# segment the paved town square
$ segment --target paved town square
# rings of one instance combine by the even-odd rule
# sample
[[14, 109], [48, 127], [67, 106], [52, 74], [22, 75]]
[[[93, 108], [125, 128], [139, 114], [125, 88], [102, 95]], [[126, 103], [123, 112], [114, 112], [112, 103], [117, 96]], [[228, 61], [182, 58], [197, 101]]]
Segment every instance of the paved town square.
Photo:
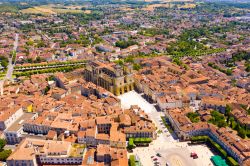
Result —
[[[153, 160], [156, 156], [158, 162], [165, 166], [167, 162], [172, 166], [208, 166], [212, 165], [210, 158], [213, 154], [206, 145], [191, 145], [193, 146], [188, 145], [188, 142], [179, 142], [178, 139], [174, 139], [173, 137], [164, 126], [161, 121], [161, 116], [163, 116], [162, 112], [157, 111], [153, 104], [151, 104], [142, 97], [142, 95], [134, 91], [129, 92], [124, 94], [118, 97], [121, 101], [122, 108], [126, 109], [133, 105], [137, 105], [143, 109], [147, 113], [157, 126], [158, 130], [164, 131], [158, 135], [157, 139], [152, 142], [148, 147], [140, 147], [133, 150], [133, 153], [138, 156], [143, 166], [152, 166], [154, 162]], [[194, 159], [190, 157], [190, 152], [196, 152], [200, 158]], [[155, 154], [159, 153], [163, 156], [158, 158]], [[155, 156], [152, 158], [151, 157]]]
[[93, 166], [250, 166], [250, 0], [0, 0], [0, 166], [50, 166], [54, 165]]

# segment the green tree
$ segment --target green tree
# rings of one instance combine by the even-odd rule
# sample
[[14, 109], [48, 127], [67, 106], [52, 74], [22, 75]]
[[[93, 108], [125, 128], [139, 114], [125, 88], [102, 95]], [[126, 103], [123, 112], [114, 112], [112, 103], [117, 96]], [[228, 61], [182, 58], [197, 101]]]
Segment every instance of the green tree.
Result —
[[228, 104], [226, 105], [225, 114], [226, 116], [230, 116], [229, 115], [232, 110], [232, 109]]
[[37, 44], [38, 49], [39, 48], [44, 47], [47, 45], [43, 42], [45, 41], [40, 40]]
[[41, 61], [41, 57], [39, 55], [37, 58], [36, 56], [35, 63], [40, 63]]
[[129, 165], [132, 166], [136, 166], [135, 161], [135, 156], [134, 155], [130, 155], [129, 160]]
[[27, 58], [27, 62], [30, 63], [34, 62], [33, 61], [32, 58]]
[[232, 75], [232, 69], [227, 69], [226, 72], [227, 75]]
[[8, 65], [8, 58], [3, 56], [0, 56], [0, 63], [2, 66], [2, 67], [6, 68]]
[[126, 57], [124, 61], [127, 62], [133, 63], [134, 61], [133, 57], [131, 56], [127, 56], [129, 57]]
[[140, 64], [136, 63], [134, 64], [133, 65], [133, 69], [138, 71], [142, 68]]
[[238, 135], [242, 138], [244, 139], [246, 136], [246, 131], [242, 128], [241, 127], [238, 131]]
[[211, 113], [212, 118], [207, 122], [212, 123], [220, 127], [225, 127], [227, 125], [226, 120], [224, 115], [215, 110], [214, 109]]
[[4, 139], [0, 139], [0, 152], [6, 144], [6, 140]]
[[196, 123], [200, 121], [199, 114], [195, 112], [196, 113], [190, 112], [187, 114], [187, 117], [192, 121], [190, 122]]
[[119, 66], [123, 66], [124, 63], [123, 60], [119, 60], [115, 61], [115, 63], [121, 65]]
[[4, 150], [0, 152], [0, 161], [6, 161], [6, 160], [10, 155], [12, 152], [11, 150]]
[[136, 147], [134, 143], [134, 139], [133, 138], [129, 138], [128, 147], [126, 148], [131, 149], [132, 149]]
[[132, 45], [139, 44], [135, 41], [131, 40], [125, 41], [126, 40], [121, 40], [119, 41], [118, 41], [115, 43], [116, 47], [120, 47], [120, 48], [124, 49]]
[[34, 45], [34, 41], [32, 40], [30, 40], [25, 43], [29, 46], [33, 46]]
[[227, 123], [226, 122], [221, 120], [222, 121], [218, 121], [218, 127], [226, 127], [227, 125]]

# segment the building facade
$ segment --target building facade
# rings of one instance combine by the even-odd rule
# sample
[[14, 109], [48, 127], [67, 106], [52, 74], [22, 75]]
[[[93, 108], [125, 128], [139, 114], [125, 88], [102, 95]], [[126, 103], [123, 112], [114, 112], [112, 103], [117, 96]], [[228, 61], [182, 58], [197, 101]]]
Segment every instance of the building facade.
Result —
[[99, 61], [90, 61], [86, 66], [85, 73], [84, 71], [84, 76], [86, 80], [94, 83], [97, 85], [102, 87], [116, 95], [120, 95], [126, 92], [130, 91], [134, 89], [134, 79], [132, 69], [132, 65], [128, 64], [126, 64], [122, 67], [118, 65], [114, 64], [106, 64]]

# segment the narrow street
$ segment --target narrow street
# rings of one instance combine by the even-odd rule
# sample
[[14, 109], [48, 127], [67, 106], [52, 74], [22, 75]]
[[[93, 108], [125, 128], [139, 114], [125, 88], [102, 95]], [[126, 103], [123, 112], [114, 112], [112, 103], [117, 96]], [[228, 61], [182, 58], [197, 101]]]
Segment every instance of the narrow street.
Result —
[[[16, 62], [15, 61], [13, 65], [12, 63], [13, 59], [13, 54], [12, 57], [9, 58], [9, 63], [7, 72], [5, 78], [5, 80], [12, 80], [12, 76], [14, 68]], [[16, 33], [15, 38], [13, 49], [13, 52], [16, 52], [17, 50], [18, 45], [18, 41], [19, 35], [17, 34]]]
[[[12, 57], [8, 58], [9, 62], [7, 69], [7, 72], [4, 79], [2, 80], [0, 80], [0, 95], [4, 94], [3, 93], [3, 86], [5, 81], [7, 80], [11, 80], [13, 79], [12, 76], [15, 64], [15, 61], [14, 64], [12, 64], [13, 54]], [[15, 37], [15, 39], [13, 47], [13, 52], [16, 52], [17, 51], [18, 43], [19, 34], [16, 34]]]

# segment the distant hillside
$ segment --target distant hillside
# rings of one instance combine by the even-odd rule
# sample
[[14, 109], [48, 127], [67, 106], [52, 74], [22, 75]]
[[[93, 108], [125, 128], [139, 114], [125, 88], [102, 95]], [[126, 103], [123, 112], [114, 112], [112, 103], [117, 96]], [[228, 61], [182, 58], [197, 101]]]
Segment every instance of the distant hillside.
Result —
[[203, 1], [201, 2], [213, 3], [226, 6], [231, 7], [242, 8], [246, 9], [250, 9], [250, 0], [198, 0], [199, 2]]
[[210, 2], [225, 2], [238, 3], [250, 3], [250, 1], [248, 0], [198, 0], [196, 1]]

